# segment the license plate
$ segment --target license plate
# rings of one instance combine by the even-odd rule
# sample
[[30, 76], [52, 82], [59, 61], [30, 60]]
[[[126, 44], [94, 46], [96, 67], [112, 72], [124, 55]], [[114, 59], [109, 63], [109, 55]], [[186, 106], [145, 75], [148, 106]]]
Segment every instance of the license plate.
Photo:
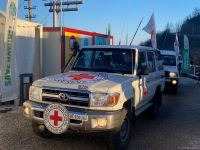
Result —
[[75, 112], [76, 113], [72, 112], [74, 113], [69, 113], [70, 120], [71, 119], [84, 121], [88, 121], [88, 116], [87, 115], [83, 113], [79, 113]]

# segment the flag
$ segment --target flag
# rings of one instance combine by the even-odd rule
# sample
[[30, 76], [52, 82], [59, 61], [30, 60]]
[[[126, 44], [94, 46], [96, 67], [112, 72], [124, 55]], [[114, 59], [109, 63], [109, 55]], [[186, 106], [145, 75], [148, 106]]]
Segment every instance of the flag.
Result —
[[157, 45], [156, 32], [155, 18], [154, 13], [153, 13], [148, 23], [143, 29], [145, 31], [149, 34], [151, 35], [151, 39], [152, 47], [156, 49], [157, 49]]
[[179, 53], [179, 45], [178, 34], [176, 32], [176, 35], [174, 45], [174, 49], [179, 56], [180, 51]]

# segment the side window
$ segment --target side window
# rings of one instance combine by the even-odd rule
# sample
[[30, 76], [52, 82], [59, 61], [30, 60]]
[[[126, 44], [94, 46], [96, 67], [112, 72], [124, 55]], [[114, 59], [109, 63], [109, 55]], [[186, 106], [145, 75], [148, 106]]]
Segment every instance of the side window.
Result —
[[155, 72], [156, 71], [156, 67], [155, 62], [154, 53], [152, 52], [148, 52], [147, 54], [148, 60], [149, 73], [150, 72]]
[[142, 66], [147, 66], [146, 53], [147, 52], [139, 52], [138, 63], [138, 67], [137, 72], [141, 72]]
[[93, 53], [92, 51], [87, 51], [83, 52], [83, 51], [78, 55], [77, 62], [75, 65], [75, 67], [88, 68], [90, 67], [92, 61], [92, 57]]

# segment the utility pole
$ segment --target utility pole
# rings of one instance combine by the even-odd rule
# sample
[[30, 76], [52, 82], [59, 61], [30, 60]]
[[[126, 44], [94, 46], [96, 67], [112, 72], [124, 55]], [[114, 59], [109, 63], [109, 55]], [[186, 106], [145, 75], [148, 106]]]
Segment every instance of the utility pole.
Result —
[[[53, 27], [56, 27], [57, 25], [57, 13], [61, 13], [60, 20], [61, 22], [62, 20], [62, 12], [69, 11], [77, 11], [79, 10], [78, 7], [79, 4], [83, 4], [83, 0], [72, 0], [74, 1], [66, 0], [68, 1], [64, 0], [60, 0], [59, 3], [57, 0], [53, 0], [53, 2], [51, 1], [48, 3], [43, 4], [46, 6], [49, 6], [50, 7], [49, 12], [53, 12]], [[60, 26], [62, 26], [62, 21], [60, 24]], [[69, 7], [69, 6], [73, 6], [74, 7]]]
[[56, 0], [54, 0], [53, 3], [53, 27], [57, 27], [57, 19], [56, 6], [57, 8], [56, 4]]
[[61, 12], [60, 10], [60, 28], [61, 32], [60, 30], [61, 36], [62, 38], [62, 12], [63, 14], [62, 9], [63, 6], [62, 5], [62, 0], [60, 0], [61, 3], [60, 8]]
[[31, 22], [32, 22], [32, 18], [36, 18], [36, 15], [33, 15], [32, 12], [33, 9], [36, 9], [36, 6], [31, 7], [33, 6], [32, 5], [31, 0], [23, 0], [28, 2], [28, 6], [23, 6], [25, 7], [23, 8], [28, 10], [28, 15], [25, 15], [25, 19], [26, 18]]

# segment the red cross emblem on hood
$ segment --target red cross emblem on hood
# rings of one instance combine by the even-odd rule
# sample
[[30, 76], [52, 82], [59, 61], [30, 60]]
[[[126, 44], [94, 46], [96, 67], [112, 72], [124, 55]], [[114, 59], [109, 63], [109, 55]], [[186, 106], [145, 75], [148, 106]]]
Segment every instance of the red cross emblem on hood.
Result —
[[74, 80], [88, 79], [93, 79], [96, 77], [88, 74], [76, 74], [72, 75], [66, 76], [72, 78]]

